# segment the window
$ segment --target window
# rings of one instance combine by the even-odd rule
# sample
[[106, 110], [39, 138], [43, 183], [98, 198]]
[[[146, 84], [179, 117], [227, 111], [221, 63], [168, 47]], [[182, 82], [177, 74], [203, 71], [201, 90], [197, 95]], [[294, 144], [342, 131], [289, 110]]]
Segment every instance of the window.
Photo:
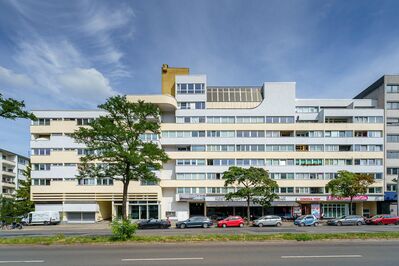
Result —
[[398, 175], [399, 171], [399, 168], [387, 168], [387, 174], [390, 175]]
[[216, 137], [220, 138], [218, 137], [225, 138], [231, 138], [235, 136], [235, 135], [234, 131], [207, 131], [207, 137]]
[[204, 173], [176, 173], [176, 180], [205, 180], [206, 178], [206, 174]]
[[261, 102], [263, 98], [262, 96], [262, 92], [261, 88], [250, 88], [246, 87], [242, 88], [232, 87], [222, 87], [218, 88], [213, 86], [212, 88], [208, 87], [207, 90], [207, 101], [210, 102]]
[[348, 165], [352, 165], [352, 160], [350, 159], [326, 159], [325, 161], [325, 165], [332, 165], [339, 166]]
[[236, 150], [239, 151], [250, 152], [248, 151], [255, 152], [261, 152], [265, 151], [265, 145], [236, 145]]
[[237, 159], [237, 166], [264, 166], [265, 164], [265, 163], [264, 159]]
[[296, 173], [295, 179], [302, 180], [322, 180], [323, 178], [323, 173]]
[[265, 122], [265, 118], [262, 116], [252, 116], [254, 117], [248, 116], [238, 116], [237, 118], [237, 122], [235, 123], [246, 124], [263, 123]]
[[272, 173], [270, 174], [271, 178], [271, 179], [280, 180], [293, 180], [294, 178], [294, 173]]
[[254, 130], [256, 131], [242, 130], [237, 130], [237, 137], [240, 138], [261, 138], [265, 137], [265, 133], [264, 131], [260, 131]]
[[279, 117], [273, 116], [269, 116], [267, 117], [266, 118], [266, 123], [294, 123], [294, 117]]
[[342, 138], [353, 137], [353, 135], [352, 131], [325, 131], [324, 136], [327, 137], [338, 138]]
[[231, 152], [235, 151], [235, 146], [233, 145], [207, 145], [207, 151], [214, 152]]
[[195, 102], [195, 109], [205, 109], [205, 102]]
[[223, 173], [207, 173], [207, 179], [210, 180], [218, 180], [222, 179]]
[[387, 158], [390, 159], [399, 159], [399, 151], [392, 150], [388, 150], [387, 153]]
[[49, 171], [51, 168], [51, 164], [33, 164], [33, 169], [36, 171]]
[[285, 193], [292, 193], [294, 192], [294, 188], [292, 187], [280, 187], [280, 193], [284, 194]]
[[40, 118], [35, 121], [32, 121], [32, 125], [46, 126], [50, 125], [50, 118]]
[[294, 165], [294, 159], [266, 159], [266, 165], [269, 166], [283, 166]]
[[386, 104], [386, 108], [389, 110], [398, 110], [399, 108], [399, 102], [387, 102]]
[[50, 155], [51, 149], [47, 148], [34, 148], [36, 149], [32, 149], [32, 155], [36, 155], [43, 156]]
[[176, 123], [195, 123], [193, 124], [200, 123], [205, 123], [205, 117], [203, 116], [184, 117], [178, 117], [180, 116], [176, 117]]
[[307, 187], [295, 187], [295, 193], [298, 194], [309, 194], [309, 188]]
[[368, 193], [373, 194], [378, 194], [382, 193], [382, 187], [370, 187], [372, 188], [368, 188]]
[[375, 166], [382, 165], [382, 159], [356, 159], [354, 160], [355, 164], [355, 165], [370, 166]]
[[387, 126], [399, 126], [399, 117], [387, 117]]
[[235, 123], [235, 118], [232, 116], [208, 116], [207, 119], [207, 123], [218, 124], [231, 124]]
[[399, 85], [387, 85], [386, 88], [386, 92], [389, 93], [399, 93]]
[[296, 165], [301, 166], [316, 166], [323, 165], [323, 160], [321, 159], [297, 159], [296, 161]]
[[266, 151], [271, 152], [285, 152], [294, 151], [294, 145], [266, 145]]
[[306, 137], [315, 138], [319, 138], [323, 137], [323, 131], [296, 131], [296, 137]]
[[235, 160], [233, 159], [208, 159], [207, 161], [207, 165], [222, 166], [230, 166], [235, 165]]
[[145, 133], [143, 134], [142, 134], [138, 137], [143, 141], [154, 141], [158, 140], [158, 135], [153, 133]]
[[366, 152], [366, 151], [373, 152], [377, 152], [382, 151], [382, 145], [355, 145], [354, 148], [355, 151], [359, 151]]
[[203, 94], [205, 90], [205, 84], [201, 83], [190, 84], [186, 84], [182, 83], [183, 84], [177, 84], [177, 94]]
[[387, 137], [387, 142], [392, 143], [398, 143], [399, 141], [399, 135], [395, 134], [388, 134]]
[[391, 192], [395, 192], [396, 190], [397, 185], [395, 184], [387, 184], [386, 188], [387, 186], [387, 191]]
[[176, 160], [176, 165], [189, 165], [193, 166], [198, 165], [205, 165], [205, 160], [201, 159], [178, 159], [180, 160]]
[[204, 194], [206, 193], [206, 189], [203, 187], [178, 187], [177, 190], [177, 194]]
[[46, 186], [50, 185], [50, 179], [32, 179], [32, 185], [37, 186]]
[[76, 118], [77, 124], [78, 125], [88, 125], [94, 120], [91, 118], [78, 118], [77, 120]]

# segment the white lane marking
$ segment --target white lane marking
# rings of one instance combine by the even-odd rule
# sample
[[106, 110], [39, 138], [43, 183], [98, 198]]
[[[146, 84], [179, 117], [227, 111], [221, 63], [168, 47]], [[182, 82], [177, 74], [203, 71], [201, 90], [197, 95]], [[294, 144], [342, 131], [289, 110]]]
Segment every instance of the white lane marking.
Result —
[[202, 260], [205, 258], [199, 257], [195, 258], [148, 258], [130, 259], [121, 259], [121, 261], [173, 261], [190, 260]]
[[286, 259], [297, 258], [359, 258], [364, 257], [361, 255], [311, 255], [307, 256], [282, 256], [280, 257]]
[[28, 260], [22, 261], [23, 260], [19, 261], [0, 261], [0, 264], [13, 263], [44, 263], [44, 260]]

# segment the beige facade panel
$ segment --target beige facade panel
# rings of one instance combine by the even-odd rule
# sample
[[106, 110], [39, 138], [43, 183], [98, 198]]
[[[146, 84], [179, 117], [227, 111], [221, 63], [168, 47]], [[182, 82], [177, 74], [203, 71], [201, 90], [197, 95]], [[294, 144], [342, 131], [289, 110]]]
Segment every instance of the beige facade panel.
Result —
[[31, 134], [40, 134], [59, 133], [72, 133], [80, 127], [82, 127], [77, 125], [76, 121], [52, 121], [51, 120], [50, 125], [46, 126], [38, 125], [31, 125], [30, 130]]

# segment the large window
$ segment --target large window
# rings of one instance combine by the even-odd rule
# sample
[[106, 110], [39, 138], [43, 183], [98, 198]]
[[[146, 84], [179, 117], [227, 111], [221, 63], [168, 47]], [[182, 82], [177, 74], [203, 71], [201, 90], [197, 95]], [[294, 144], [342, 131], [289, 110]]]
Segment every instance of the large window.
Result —
[[236, 123], [245, 124], [263, 123], [265, 122], [265, 118], [262, 116], [238, 116], [236, 122]]
[[340, 217], [344, 215], [347, 215], [349, 211], [348, 205], [346, 204], [323, 204], [322, 207], [323, 218], [335, 218]]
[[397, 134], [388, 134], [387, 137], [387, 142], [392, 143], [398, 143], [399, 141], [399, 135]]
[[399, 126], [399, 117], [387, 117], [387, 126]]
[[389, 110], [398, 110], [399, 108], [399, 102], [387, 102], [386, 104], [386, 108]]
[[176, 123], [192, 123], [196, 124], [197, 123], [205, 123], [205, 117], [203, 116], [194, 116], [192, 117], [176, 117]]
[[275, 116], [270, 116], [266, 117], [266, 123], [294, 123], [294, 117], [286, 116], [279, 117]]
[[211, 137], [224, 138], [231, 138], [235, 136], [235, 132], [233, 131], [207, 131], [207, 137]]
[[130, 211], [130, 215], [131, 219], [138, 220], [151, 219], [149, 218], [158, 219], [159, 217], [159, 205], [160, 204], [155, 201], [134, 201], [129, 203]]
[[387, 85], [386, 88], [386, 92], [389, 93], [399, 93], [399, 85]]
[[387, 158], [390, 159], [399, 159], [399, 151], [395, 150], [388, 150], [387, 153]]
[[250, 88], [246, 87], [242, 88], [236, 87], [207, 87], [207, 101], [210, 102], [261, 102], [263, 97], [262, 98], [262, 93], [261, 88]]
[[181, 84], [177, 84], [177, 94], [203, 94], [205, 90], [205, 84], [201, 83], [197, 83], [193, 84], [192, 83], [188, 84], [182, 83]]
[[208, 116], [207, 119], [207, 123], [218, 124], [231, 124], [235, 123], [235, 118], [232, 116]]

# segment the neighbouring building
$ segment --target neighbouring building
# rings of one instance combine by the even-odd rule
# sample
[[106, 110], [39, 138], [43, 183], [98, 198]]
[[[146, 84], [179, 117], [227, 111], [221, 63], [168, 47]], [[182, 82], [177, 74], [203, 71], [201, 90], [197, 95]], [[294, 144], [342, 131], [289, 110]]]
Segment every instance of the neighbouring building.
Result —
[[381, 208], [381, 213], [396, 213], [397, 209], [396, 205], [397, 199], [397, 183], [393, 180], [399, 176], [399, 75], [384, 75], [379, 79], [355, 97], [355, 99], [372, 99], [376, 101], [377, 105], [376, 107], [384, 110], [385, 121], [384, 130], [385, 144], [384, 142], [385, 152], [384, 157], [385, 167], [384, 171], [385, 177], [385, 200]]
[[[132, 219], [161, 218], [174, 218], [180, 220], [193, 215], [223, 216], [228, 215], [245, 215], [245, 203], [241, 201], [225, 201], [224, 193], [238, 189], [234, 187], [224, 188], [223, 172], [233, 165], [245, 167], [264, 167], [279, 184], [278, 194], [280, 198], [272, 203], [271, 207], [266, 209], [255, 205], [250, 208], [254, 217], [269, 213], [288, 216], [313, 213], [327, 218], [340, 216], [349, 213], [349, 200], [331, 197], [325, 187], [329, 180], [335, 178], [339, 170], [373, 174], [375, 181], [366, 195], [356, 197], [353, 209], [357, 214], [369, 216], [377, 213], [377, 203], [384, 201], [384, 108], [374, 99], [296, 99], [296, 82], [266, 82], [257, 86], [208, 86], [206, 75], [191, 75], [188, 68], [171, 68], [164, 64], [162, 68], [162, 95], [128, 95], [130, 101], [144, 100], [158, 105], [162, 113], [161, 135], [146, 134], [142, 136], [145, 140], [158, 142], [166, 151], [171, 159], [158, 174], [160, 180], [159, 184], [133, 182], [129, 188], [129, 203], [128, 214]], [[63, 219], [69, 222], [92, 222], [117, 216], [121, 213], [122, 185], [109, 179], [76, 179], [79, 157], [86, 153], [84, 145], [75, 143], [70, 134], [79, 127], [88, 124], [90, 120], [104, 113], [99, 110], [38, 110], [33, 112], [39, 119], [31, 125], [32, 171], [33, 185], [31, 191], [37, 210], [57, 210], [63, 213]]]
[[0, 177], [1, 175], [0, 184], [0, 195], [4, 197], [8, 198], [12, 197], [15, 193], [16, 189], [18, 189], [20, 180], [26, 180], [26, 176], [23, 174], [26, 168], [29, 164], [29, 158], [17, 154], [0, 148], [0, 170], [1, 168]]

